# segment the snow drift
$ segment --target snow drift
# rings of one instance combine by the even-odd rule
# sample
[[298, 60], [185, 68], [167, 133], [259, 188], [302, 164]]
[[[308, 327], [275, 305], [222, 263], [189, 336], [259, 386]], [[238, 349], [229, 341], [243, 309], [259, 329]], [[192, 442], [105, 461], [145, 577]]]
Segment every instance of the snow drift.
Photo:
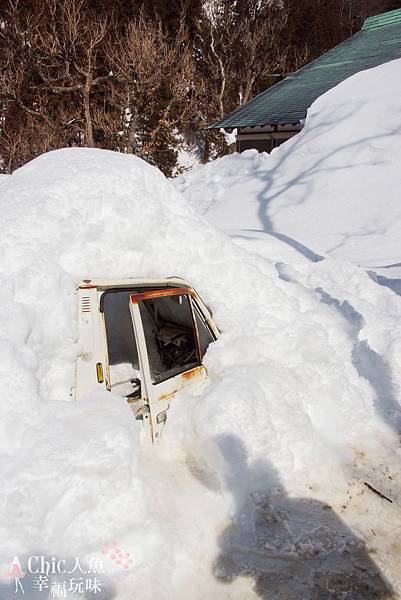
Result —
[[[371, 476], [390, 477], [396, 493], [399, 413], [401, 304], [398, 296], [352, 264], [288, 254], [285, 261], [271, 260], [258, 241], [231, 239], [208, 223], [158, 170], [136, 158], [101, 150], [69, 149], [45, 154], [14, 173], [1, 185], [0, 336], [2, 399], [1, 406], [1, 572], [8, 570], [12, 557], [44, 554], [63, 558], [80, 556], [86, 562], [114, 540], [134, 559], [128, 572], [107, 561], [103, 598], [190, 598], [323, 597], [327, 589], [364, 590], [364, 598], [390, 598], [387, 578], [396, 590], [399, 559], [395, 551], [399, 525], [398, 503], [386, 503], [363, 485]], [[100, 277], [162, 277], [172, 275], [184, 276], [200, 291], [224, 335], [210, 347], [206, 359], [210, 380], [204, 390], [188, 390], [175, 400], [159, 449], [141, 449], [138, 426], [123, 399], [104, 392], [78, 404], [69, 401], [78, 351], [76, 287], [80, 279]], [[6, 580], [0, 586], [3, 596], [13, 591]], [[235, 164], [241, 157], [222, 159], [220, 166]], [[248, 154], [261, 168], [264, 158]], [[213, 185], [201, 192], [213, 196]]]
[[268, 155], [250, 151], [222, 158], [178, 178], [177, 183], [192, 203], [213, 223], [227, 231], [245, 230], [247, 236], [261, 231], [266, 237], [279, 235], [289, 245], [309, 248], [316, 253], [353, 261], [366, 267], [380, 267], [400, 262], [399, 232], [401, 221], [400, 189], [401, 185], [401, 114], [400, 110], [401, 84], [401, 60], [397, 60], [373, 69], [356, 74], [322, 96], [309, 109], [305, 128], [302, 132]]

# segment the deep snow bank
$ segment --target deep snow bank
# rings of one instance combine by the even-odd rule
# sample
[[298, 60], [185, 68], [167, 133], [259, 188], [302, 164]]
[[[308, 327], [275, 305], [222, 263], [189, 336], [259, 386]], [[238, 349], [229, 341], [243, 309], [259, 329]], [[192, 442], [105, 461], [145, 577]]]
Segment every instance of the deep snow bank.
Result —
[[250, 151], [217, 160], [177, 179], [177, 184], [187, 195], [193, 206], [201, 210], [208, 220], [227, 231], [246, 230], [246, 236], [255, 231], [262, 232], [265, 237], [277, 235], [290, 247], [305, 252], [305, 247], [315, 252], [349, 260], [367, 267], [390, 265], [401, 261], [401, 245], [399, 233], [401, 222], [400, 190], [401, 186], [401, 60], [397, 60], [373, 69], [356, 74], [322, 96], [309, 109], [305, 127], [301, 133], [268, 155]]
[[[73, 556], [90, 557], [115, 538], [135, 559], [129, 572], [107, 572], [109, 588], [103, 598], [152, 598], [186, 598], [223, 597], [254, 598], [252, 577], [240, 577], [271, 568], [270, 553], [297, 562], [293, 592], [286, 591], [286, 599], [299, 598], [318, 565], [305, 558], [352, 552], [367, 553], [355, 536], [366, 537], [373, 518], [367, 503], [360, 516], [344, 514], [347, 528], [325, 503], [339, 510], [347, 493], [349, 480], [361, 491], [352, 469], [375, 467], [388, 448], [394, 453], [397, 435], [392, 414], [397, 416], [399, 376], [401, 306], [397, 297], [354, 266], [332, 262], [280, 265], [240, 247], [201, 218], [158, 170], [135, 158], [105, 151], [70, 149], [45, 154], [14, 173], [1, 187], [0, 312], [1, 390], [1, 561], [4, 573], [14, 555], [49, 554], [64, 558]], [[176, 402], [166, 426], [164, 441], [156, 452], [140, 449], [137, 423], [122, 400], [105, 392], [79, 404], [69, 402], [77, 345], [75, 286], [82, 278], [179, 275], [191, 280], [211, 306], [224, 335], [208, 351], [209, 384], [204, 391], [189, 391]], [[397, 564], [388, 547], [394, 538], [381, 535], [375, 542], [376, 560], [391, 578]], [[374, 376], [374, 365], [381, 363], [381, 375], [393, 373], [391, 393], [384, 399], [379, 396], [381, 382]], [[316, 530], [316, 519], [305, 516], [305, 498], [315, 498], [310, 513], [331, 516], [325, 525]], [[376, 531], [383, 527], [382, 509], [373, 504]], [[277, 506], [266, 505], [266, 493], [281, 493]], [[364, 559], [368, 575], [375, 567], [366, 555]], [[249, 563], [234, 552], [241, 545]], [[237, 533], [231, 534], [228, 525], [239, 522]], [[281, 523], [279, 529], [266, 529], [266, 523]], [[219, 583], [219, 574], [231, 581], [231, 586]], [[256, 525], [263, 512], [264, 526]], [[257, 542], [248, 535], [260, 532]]]

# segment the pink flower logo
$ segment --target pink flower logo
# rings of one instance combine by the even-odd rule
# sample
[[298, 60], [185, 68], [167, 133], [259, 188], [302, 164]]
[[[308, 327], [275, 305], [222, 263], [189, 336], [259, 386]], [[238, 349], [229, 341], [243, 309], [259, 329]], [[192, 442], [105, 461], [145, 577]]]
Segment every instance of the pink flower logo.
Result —
[[107, 556], [118, 565], [125, 570], [127, 570], [131, 568], [133, 564], [133, 561], [130, 557], [130, 552], [125, 552], [119, 548], [117, 542], [111, 542], [111, 543], [104, 545], [102, 549], [102, 554]]

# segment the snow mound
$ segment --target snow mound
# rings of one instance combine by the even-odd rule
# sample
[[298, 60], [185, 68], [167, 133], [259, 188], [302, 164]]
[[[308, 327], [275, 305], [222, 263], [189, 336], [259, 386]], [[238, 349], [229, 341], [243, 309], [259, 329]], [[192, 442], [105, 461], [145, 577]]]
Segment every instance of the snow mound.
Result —
[[265, 237], [277, 236], [292, 248], [299, 244], [317, 253], [351, 261], [367, 267], [381, 267], [401, 262], [401, 248], [399, 232], [401, 224], [401, 205], [399, 199], [401, 184], [401, 114], [400, 107], [401, 87], [401, 60], [396, 60], [373, 69], [356, 74], [322, 96], [309, 109], [305, 126], [301, 133], [268, 155], [251, 150], [242, 154], [224, 157], [178, 178], [177, 184], [186, 194], [192, 205], [200, 210], [210, 222], [227, 231], [262, 232]]
[[[258, 571], [269, 534], [277, 555], [312, 556], [331, 550], [363, 553], [367, 574], [376, 571], [360, 540], [366, 529], [362, 516], [346, 526], [334, 515], [318, 532], [310, 514], [331, 514], [330, 506], [341, 507], [353, 469], [376, 465], [379, 454], [396, 447], [399, 374], [401, 305], [398, 297], [352, 264], [326, 260], [280, 264], [235, 243], [207, 222], [159, 171], [135, 157], [92, 149], [67, 149], [45, 154], [14, 173], [1, 187], [0, 336], [2, 400], [1, 405], [1, 562], [5, 570], [14, 555], [46, 554], [64, 558], [78, 555], [87, 560], [115, 539], [134, 559], [131, 570], [112, 572], [104, 598], [152, 598], [186, 598], [191, 585], [191, 597], [252, 598], [263, 583], [246, 575]], [[174, 404], [161, 446], [154, 451], [140, 447], [138, 425], [123, 400], [105, 392], [78, 404], [69, 401], [78, 349], [76, 287], [80, 279], [100, 277], [161, 277], [179, 275], [191, 281], [211, 307], [223, 335], [210, 347], [206, 359], [210, 380], [203, 392], [187, 390]], [[297, 566], [298, 587], [290, 598], [298, 598], [318, 566], [308, 562], [302, 573]], [[263, 549], [247, 537], [254, 530], [264, 535]], [[242, 543], [248, 562], [231, 550]], [[281, 495], [276, 504], [265, 501], [266, 495]], [[382, 567], [386, 552], [376, 541]], [[238, 531], [231, 536], [229, 524], [238, 521]], [[272, 533], [265, 523], [282, 523]], [[263, 557], [264, 570], [272, 567], [267, 556]], [[241, 521], [243, 507], [250, 521]], [[394, 563], [386, 561], [390, 576]], [[252, 155], [254, 164], [264, 159]]]

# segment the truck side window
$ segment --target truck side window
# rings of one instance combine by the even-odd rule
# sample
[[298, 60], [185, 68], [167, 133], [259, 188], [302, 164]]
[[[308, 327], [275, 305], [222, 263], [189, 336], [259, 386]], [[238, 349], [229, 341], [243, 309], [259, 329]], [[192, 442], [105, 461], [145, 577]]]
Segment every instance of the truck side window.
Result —
[[109, 365], [126, 364], [131, 364], [135, 369], [139, 369], [139, 362], [135, 338], [129, 308], [129, 298], [133, 291], [120, 290], [107, 293], [104, 296], [103, 305], [109, 360]]
[[153, 383], [159, 383], [163, 381], [197, 366], [199, 362], [196, 345], [196, 338], [192, 313], [189, 297], [185, 295], [175, 295], [143, 300], [139, 302], [139, 307], [143, 325], [149, 360], [150, 373]]
[[109, 365], [110, 385], [111, 390], [123, 395], [128, 394], [132, 396], [134, 387], [139, 394], [137, 381], [140, 377], [138, 352], [129, 307], [129, 298], [133, 290], [115, 290], [107, 292], [103, 295], [103, 308], [105, 324]]

